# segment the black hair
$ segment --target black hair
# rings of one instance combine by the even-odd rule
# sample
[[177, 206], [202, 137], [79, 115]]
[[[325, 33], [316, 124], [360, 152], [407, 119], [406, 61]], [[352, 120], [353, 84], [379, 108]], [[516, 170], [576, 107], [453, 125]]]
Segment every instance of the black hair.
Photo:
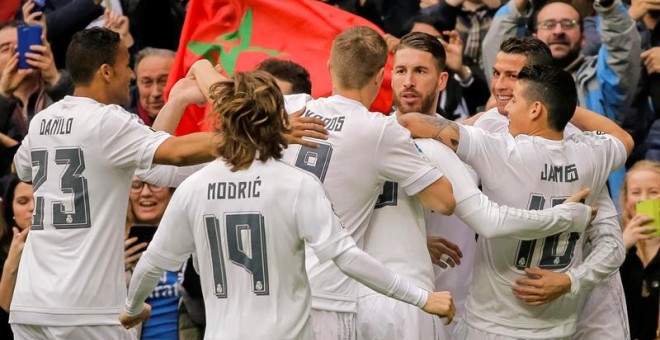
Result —
[[553, 62], [552, 54], [548, 46], [542, 41], [536, 38], [530, 37], [512, 37], [501, 43], [500, 52], [510, 54], [517, 54], [527, 56], [526, 66], [539, 64], [546, 65], [551, 65]]
[[120, 39], [119, 34], [110, 30], [103, 28], [92, 28], [77, 32], [72, 38], [66, 53], [66, 67], [70, 74], [75, 85], [88, 85], [92, 80], [94, 75], [103, 64], [114, 65], [118, 55]]
[[268, 72], [275, 78], [292, 83], [292, 94], [305, 93], [311, 95], [311, 90], [312, 86], [309, 72], [302, 66], [292, 61], [269, 58], [260, 63], [257, 69]]
[[571, 74], [557, 67], [545, 65], [524, 66], [518, 75], [518, 82], [524, 82], [527, 86], [524, 95], [527, 102], [539, 101], [545, 106], [548, 112], [548, 125], [557, 131], [563, 131], [567, 124], [573, 116], [578, 102], [576, 86]]

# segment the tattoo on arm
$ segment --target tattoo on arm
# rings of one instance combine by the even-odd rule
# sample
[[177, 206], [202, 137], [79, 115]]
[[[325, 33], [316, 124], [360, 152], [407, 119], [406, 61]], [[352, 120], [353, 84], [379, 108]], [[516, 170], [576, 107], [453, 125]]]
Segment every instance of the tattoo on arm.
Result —
[[459, 129], [458, 124], [453, 121], [440, 117], [424, 116], [425, 120], [437, 128], [437, 131], [433, 138], [443, 143], [455, 151], [457, 150], [459, 143]]

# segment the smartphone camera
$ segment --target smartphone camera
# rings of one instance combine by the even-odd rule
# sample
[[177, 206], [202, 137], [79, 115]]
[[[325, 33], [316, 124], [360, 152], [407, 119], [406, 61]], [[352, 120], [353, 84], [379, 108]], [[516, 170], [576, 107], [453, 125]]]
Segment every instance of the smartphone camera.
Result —
[[20, 25], [17, 27], [18, 33], [18, 41], [17, 50], [19, 53], [19, 62], [18, 69], [26, 69], [30, 68], [26, 58], [25, 53], [30, 52], [30, 45], [42, 45], [42, 27], [39, 25]]

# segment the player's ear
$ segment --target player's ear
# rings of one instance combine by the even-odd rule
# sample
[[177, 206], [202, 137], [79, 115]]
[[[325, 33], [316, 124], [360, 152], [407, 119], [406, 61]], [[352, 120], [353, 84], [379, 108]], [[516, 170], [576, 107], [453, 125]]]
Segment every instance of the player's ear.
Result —
[[541, 117], [542, 115], [546, 110], [545, 106], [540, 102], [539, 101], [535, 101], [530, 105], [530, 109], [529, 111], [531, 120], [535, 120]]
[[113, 70], [112, 67], [108, 64], [105, 64], [101, 65], [98, 71], [100, 75], [106, 82], [110, 82], [113, 74]]

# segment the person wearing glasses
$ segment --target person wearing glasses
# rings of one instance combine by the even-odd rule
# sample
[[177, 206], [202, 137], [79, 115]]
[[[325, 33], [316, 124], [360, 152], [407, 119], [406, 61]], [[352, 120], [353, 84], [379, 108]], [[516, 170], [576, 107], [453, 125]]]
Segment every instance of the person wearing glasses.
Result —
[[[641, 41], [634, 22], [620, 0], [595, 0], [593, 7], [601, 18], [600, 29], [601, 48], [596, 56], [584, 56], [580, 52], [584, 37], [581, 18], [577, 10], [570, 3], [550, 2], [539, 8], [535, 18], [534, 36], [544, 42], [551, 50], [554, 65], [562, 68], [571, 73], [576, 81], [578, 93], [578, 105], [607, 117], [621, 125], [635, 93], [640, 73], [640, 65]], [[519, 27], [520, 19], [530, 18], [536, 10], [530, 0], [512, 0], [498, 11], [488, 32], [484, 39], [484, 66], [488, 77], [493, 77], [490, 73], [500, 44], [508, 38], [516, 35], [523, 27]], [[617, 197], [626, 171], [623, 167], [609, 176], [609, 187], [612, 197]]]
[[[181, 297], [177, 288], [183, 277], [183, 271], [165, 271], [161, 273], [157, 286], [149, 295], [146, 302], [152, 306], [152, 316], [142, 325], [140, 339], [144, 340], [151, 339], [178, 339], [178, 310]], [[159, 224], [174, 192], [174, 188], [153, 185], [141, 181], [138, 177], [134, 177], [131, 184], [129, 200], [129, 220], [140, 228], [151, 226], [155, 229]], [[146, 242], [142, 242], [136, 237], [129, 236], [125, 243], [127, 249], [125, 254], [133, 259], [133, 268], [146, 246]]]

